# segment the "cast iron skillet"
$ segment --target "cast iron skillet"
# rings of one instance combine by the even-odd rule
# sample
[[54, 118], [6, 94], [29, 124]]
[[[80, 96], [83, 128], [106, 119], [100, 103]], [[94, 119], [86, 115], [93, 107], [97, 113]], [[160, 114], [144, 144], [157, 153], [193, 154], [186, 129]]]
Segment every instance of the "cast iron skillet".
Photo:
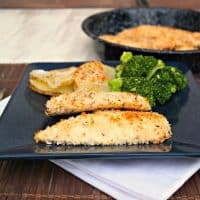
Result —
[[106, 33], [110, 33], [115, 34], [126, 28], [136, 26], [142, 24], [162, 25], [166, 26], [170, 26], [184, 29], [192, 31], [200, 31], [200, 12], [189, 10], [178, 9], [164, 8], [126, 8], [124, 9], [116, 9], [111, 11], [99, 13], [91, 16], [84, 20], [82, 24], [82, 28], [85, 33], [90, 37], [96, 40], [101, 47], [103, 47], [103, 59], [108, 60], [118, 60], [122, 52], [126, 50], [131, 51], [135, 54], [152, 55], [158, 58], [165, 60], [177, 61], [186, 62], [194, 72], [200, 71], [200, 50], [174, 51], [151, 50], [147, 49], [129, 47], [122, 45], [113, 44], [105, 41], [98, 38], [98, 36]]

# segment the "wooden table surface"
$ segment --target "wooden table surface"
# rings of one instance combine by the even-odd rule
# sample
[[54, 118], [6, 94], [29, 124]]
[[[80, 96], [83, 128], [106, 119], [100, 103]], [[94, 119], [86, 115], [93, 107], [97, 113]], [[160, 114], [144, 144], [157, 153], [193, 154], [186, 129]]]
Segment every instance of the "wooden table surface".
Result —
[[[82, 181], [71, 174], [58, 167], [50, 162], [46, 160], [12, 160], [8, 161], [0, 161], [0, 200], [39, 200], [48, 199], [46, 200], [54, 199], [58, 200], [69, 199], [100, 199], [107, 200], [112, 198], [104, 193]], [[21, 77], [26, 66], [26, 64], [0, 64], [0, 84], [6, 88], [5, 95], [6, 96], [10, 95], [19, 81]], [[200, 170], [189, 180], [185, 183], [183, 187], [178, 190], [170, 199], [177, 200], [200, 200]], [[198, 79], [200, 75], [196, 75]]]
[[101, 8], [106, 7], [106, 8], [110, 7], [112, 8], [125, 7], [146, 6], [150, 6], [150, 7], [154, 6], [163, 7], [169, 7], [188, 8], [199, 9], [200, 7], [200, 1], [198, 0], [181, 0], [177, 1], [167, 0], [103, 0], [99, 1], [91, 0], [77, 0], [73, 1], [67, 0], [18, 0], [0, 0], [0, 7], [3, 8], [78, 8], [83, 7], [81, 8], [88, 7], [97, 8], [97, 7]]

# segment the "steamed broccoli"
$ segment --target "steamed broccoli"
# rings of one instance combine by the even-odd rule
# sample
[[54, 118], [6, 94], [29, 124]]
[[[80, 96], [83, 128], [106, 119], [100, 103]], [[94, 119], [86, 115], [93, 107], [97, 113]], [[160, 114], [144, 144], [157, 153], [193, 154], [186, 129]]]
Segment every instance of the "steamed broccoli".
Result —
[[124, 65], [120, 64], [116, 66], [115, 74], [115, 78], [117, 78], [121, 77], [121, 74], [123, 70], [123, 66]]
[[120, 60], [122, 64], [126, 64], [130, 59], [131, 61], [133, 56], [132, 52], [123, 52], [120, 58]]
[[114, 79], [108, 82], [110, 83], [108, 83], [109, 85], [112, 89], [112, 91], [121, 91], [122, 90], [123, 80], [121, 78], [118, 78]]
[[153, 107], [155, 104], [154, 93], [153, 95], [152, 85], [150, 81], [142, 77], [125, 77], [127, 78], [122, 77], [121, 78], [117, 78], [110, 81], [109, 80], [109, 84], [112, 89], [112, 91], [127, 91], [136, 93], [141, 95], [147, 97], [150, 102], [150, 103]]
[[122, 78], [123, 82], [121, 89], [121, 91], [125, 91], [134, 92], [143, 96], [147, 97], [151, 105], [154, 106], [156, 101], [154, 97], [153, 88], [151, 82], [143, 77], [130, 77], [126, 78]]
[[159, 69], [163, 69], [165, 66], [164, 62], [162, 60], [158, 60], [155, 66], [151, 67], [153, 68], [151, 69], [147, 72], [147, 75], [146, 77], [149, 81]]
[[161, 80], [154, 78], [151, 81], [151, 82], [153, 90], [154, 98], [155, 96], [155, 101], [160, 102], [158, 103], [163, 104], [169, 100], [173, 94], [174, 93], [177, 91], [177, 88], [175, 84], [168, 82], [165, 80]]
[[181, 90], [187, 86], [187, 80], [179, 69], [170, 66], [166, 66], [164, 62], [151, 56], [134, 55], [130, 52], [124, 52], [120, 59], [121, 63], [116, 68], [116, 72], [115, 76], [116, 78], [110, 81], [109, 84], [113, 92], [114, 91], [123, 91], [134, 92], [139, 94], [147, 98], [152, 106], [155, 106], [157, 102], [163, 104], [168, 101], [175, 92]]
[[122, 71], [121, 73], [121, 77], [130, 77], [145, 76], [156, 66], [158, 61], [153, 57], [151, 56], [147, 56], [137, 55], [133, 57], [131, 58], [133, 59], [128, 58], [130, 59], [125, 63], [121, 63], [122, 67], [121, 66]]

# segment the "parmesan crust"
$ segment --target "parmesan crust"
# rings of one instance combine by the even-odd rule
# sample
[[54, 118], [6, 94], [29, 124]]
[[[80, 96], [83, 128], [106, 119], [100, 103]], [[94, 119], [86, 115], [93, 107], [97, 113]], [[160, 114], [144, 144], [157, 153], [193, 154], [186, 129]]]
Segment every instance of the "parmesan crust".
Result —
[[43, 142], [47, 144], [51, 144], [54, 143], [58, 145], [60, 144], [67, 145], [118, 145], [129, 144], [127, 145], [136, 144], [150, 144], [148, 143], [158, 144], [163, 142], [167, 139], [171, 137], [171, 129], [169, 124], [167, 120], [163, 115], [153, 112], [147, 112], [125, 111], [114, 110], [112, 111], [97, 111], [97, 112], [88, 114], [84, 113], [75, 117], [71, 117], [67, 119], [64, 119], [52, 126], [48, 127], [44, 130], [39, 131], [35, 134], [34, 138], [36, 142]]
[[60, 115], [73, 113], [77, 113], [85, 111], [93, 111], [101, 109], [101, 110], [110, 109], [123, 109], [134, 110], [147, 111], [151, 110], [151, 107], [148, 100], [144, 97], [141, 96], [137, 94], [125, 92], [70, 92], [72, 93], [67, 93], [54, 97], [51, 98], [46, 104], [46, 114], [50, 116], [56, 115]]

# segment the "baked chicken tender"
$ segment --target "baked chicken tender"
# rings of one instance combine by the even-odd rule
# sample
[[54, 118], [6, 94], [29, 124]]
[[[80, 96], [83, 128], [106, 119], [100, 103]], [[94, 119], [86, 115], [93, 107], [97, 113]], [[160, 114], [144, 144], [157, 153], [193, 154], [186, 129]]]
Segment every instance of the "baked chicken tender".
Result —
[[36, 142], [43, 142], [47, 144], [51, 144], [54, 143], [58, 145], [62, 144], [63, 145], [118, 145], [129, 144], [127, 145], [136, 144], [150, 144], [148, 143], [158, 144], [163, 142], [167, 139], [171, 137], [171, 129], [169, 124], [167, 120], [163, 115], [153, 112], [120, 111], [116, 110], [110, 111], [97, 111], [94, 113], [88, 113], [90, 114], [83, 113], [75, 117], [71, 117], [67, 119], [64, 119], [50, 127], [48, 127], [44, 130], [39, 131], [35, 134], [34, 138]]
[[92, 111], [101, 109], [121, 109], [134, 110], [147, 111], [151, 110], [151, 107], [148, 100], [144, 97], [141, 96], [137, 94], [125, 92], [70, 92], [72, 93], [67, 93], [54, 97], [47, 101], [46, 106], [46, 114], [50, 116], [57, 115], [69, 114], [73, 113], [77, 113], [85, 111]]
[[40, 69], [32, 70], [30, 73], [29, 78], [29, 87], [34, 91], [41, 94], [49, 95], [51, 96], [73, 91], [73, 81], [72, 76], [74, 72], [75, 72], [77, 68], [75, 67], [67, 67], [69, 68], [59, 69], [47, 71]]

